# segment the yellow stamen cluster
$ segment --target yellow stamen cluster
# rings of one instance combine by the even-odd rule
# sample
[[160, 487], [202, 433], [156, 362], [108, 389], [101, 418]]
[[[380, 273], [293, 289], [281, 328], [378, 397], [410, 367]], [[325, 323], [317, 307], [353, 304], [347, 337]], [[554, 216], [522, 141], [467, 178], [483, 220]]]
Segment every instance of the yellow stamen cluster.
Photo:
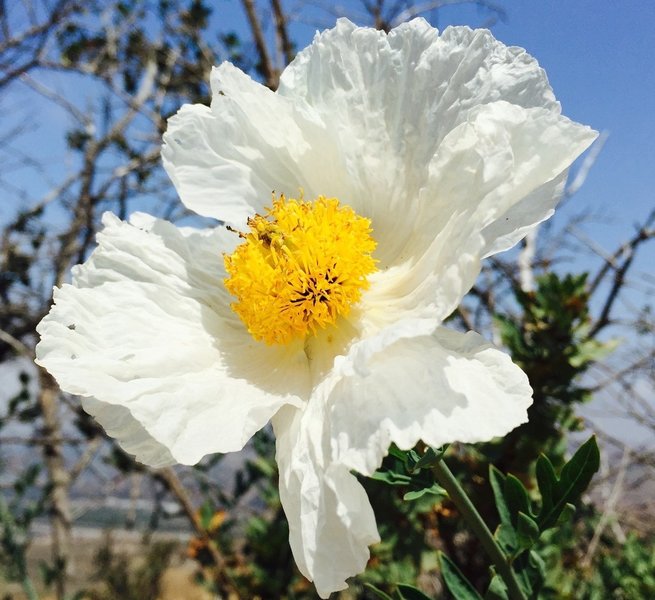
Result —
[[229, 276], [225, 281], [226, 289], [238, 299], [231, 307], [240, 317], [254, 338], [270, 344], [283, 344], [334, 323], [339, 315], [347, 315], [351, 306], [360, 299], [362, 290], [368, 287], [367, 276], [375, 271], [375, 261], [371, 255], [376, 245], [371, 236], [370, 221], [357, 215], [350, 207], [340, 205], [336, 198], [318, 197], [313, 203], [279, 196], [264, 216], [256, 215], [248, 220], [249, 232], [238, 234], [245, 240], [232, 254], [225, 256], [225, 267]]

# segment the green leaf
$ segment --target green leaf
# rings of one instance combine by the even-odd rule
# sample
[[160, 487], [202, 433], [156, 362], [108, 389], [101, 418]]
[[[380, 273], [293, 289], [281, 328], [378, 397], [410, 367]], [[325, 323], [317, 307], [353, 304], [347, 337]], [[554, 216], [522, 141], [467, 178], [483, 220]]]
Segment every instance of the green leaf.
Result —
[[557, 479], [554, 469], [551, 462], [543, 453], [537, 460], [536, 467], [536, 475], [538, 486], [542, 499], [542, 505], [540, 515], [544, 513], [544, 511], [551, 510], [553, 506], [553, 499], [556, 495]]
[[200, 523], [205, 530], [209, 528], [210, 523], [215, 511], [211, 503], [207, 499], [201, 506], [199, 510]]
[[546, 575], [546, 565], [544, 561], [539, 554], [535, 550], [531, 550], [529, 554], [529, 562], [533, 569], [538, 575], [541, 582], [545, 581]]
[[536, 542], [540, 535], [539, 527], [532, 517], [520, 511], [518, 515], [516, 531], [518, 544], [521, 549], [530, 549]]
[[370, 475], [371, 478], [393, 486], [405, 486], [410, 484], [412, 480], [412, 477], [393, 471], [383, 471], [379, 470]]
[[505, 481], [504, 490], [504, 495], [506, 499], [509, 511], [512, 518], [512, 523], [516, 526], [518, 513], [522, 512], [526, 514], [531, 514], [531, 507], [529, 498], [526, 490], [521, 481], [512, 474], [508, 474]]
[[364, 583], [364, 587], [375, 594], [375, 596], [383, 600], [393, 600], [393, 598], [378, 588], [373, 585], [369, 583]]
[[483, 600], [481, 596], [469, 581], [464, 576], [454, 563], [443, 553], [439, 553], [439, 559], [442, 576], [445, 584], [447, 588], [455, 598], [457, 600]]
[[397, 586], [400, 597], [404, 600], [432, 600], [431, 598], [422, 592], [417, 588], [413, 586], [405, 584], [398, 584]]
[[505, 484], [505, 475], [493, 465], [490, 465], [489, 470], [489, 479], [492, 489], [500, 519], [502, 524], [510, 528], [512, 522], [511, 515], [505, 499], [503, 491]]
[[574, 514], [576, 509], [574, 505], [568, 502], [564, 507], [562, 511], [557, 520], [557, 525], [566, 524], [564, 523], [570, 522]]
[[484, 596], [484, 600], [507, 600], [509, 599], [507, 586], [503, 580], [499, 575], [495, 574], [492, 579], [488, 588]]
[[403, 500], [408, 501], [412, 501], [420, 498], [426, 494], [430, 494], [438, 496], [447, 497], [447, 492], [442, 487], [435, 483], [430, 486], [417, 490], [413, 490], [408, 492], [403, 496]]
[[399, 449], [395, 444], [391, 444], [388, 450], [388, 453], [398, 459], [405, 463], [407, 462], [407, 452]]
[[541, 532], [556, 525], [561, 513], [565, 510], [566, 505], [576, 501], [587, 488], [593, 476], [597, 471], [600, 465], [600, 455], [594, 435], [586, 443], [582, 445], [574, 455], [563, 467], [559, 479], [555, 476], [553, 467], [549, 460], [542, 454], [537, 463], [537, 478], [540, 492], [542, 496], [542, 507], [537, 520]]
[[495, 530], [494, 537], [505, 554], [510, 557], [514, 556], [518, 549], [518, 544], [516, 532], [514, 528], [511, 524], [505, 524], [501, 523]]
[[441, 460], [449, 445], [445, 445], [440, 448], [436, 449], [428, 447], [424, 454], [418, 458], [410, 470], [411, 471], [418, 469], [429, 468], [437, 462]]

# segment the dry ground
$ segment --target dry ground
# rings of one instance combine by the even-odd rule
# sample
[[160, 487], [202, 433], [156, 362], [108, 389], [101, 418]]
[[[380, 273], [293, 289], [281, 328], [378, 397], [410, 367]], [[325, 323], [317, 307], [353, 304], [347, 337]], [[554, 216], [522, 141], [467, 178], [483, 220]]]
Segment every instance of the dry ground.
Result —
[[[98, 550], [109, 540], [114, 552], [128, 555], [138, 561], [142, 550], [141, 543], [141, 534], [136, 532], [117, 531], [109, 532], [98, 529], [80, 528], [74, 531], [73, 560], [69, 590], [73, 592], [92, 585], [91, 577], [95, 570], [94, 558]], [[177, 536], [173, 534], [157, 533], [152, 538], [158, 540], [173, 540], [179, 542], [179, 548], [174, 552], [170, 567], [162, 577], [162, 592], [158, 600], [215, 600], [215, 597], [194, 583], [193, 578], [196, 564], [185, 557], [187, 536]], [[39, 575], [38, 564], [43, 560], [47, 561], [50, 557], [49, 536], [45, 533], [34, 538], [28, 557], [30, 572], [39, 591], [43, 592], [42, 587], [38, 585]], [[26, 600], [20, 585], [0, 580], [0, 599]], [[42, 593], [39, 600], [53, 600], [52, 594]]]

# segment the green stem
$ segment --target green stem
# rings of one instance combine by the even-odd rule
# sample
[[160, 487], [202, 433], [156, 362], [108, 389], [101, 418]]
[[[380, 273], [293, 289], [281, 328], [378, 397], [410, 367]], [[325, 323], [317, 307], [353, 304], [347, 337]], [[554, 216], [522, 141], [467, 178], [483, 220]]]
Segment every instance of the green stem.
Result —
[[456, 506], [480, 541], [485, 551], [496, 567], [508, 589], [509, 597], [513, 600], [526, 600], [526, 596], [522, 591], [516, 576], [507, 558], [497, 543], [488, 527], [464, 490], [442, 459], [433, 466], [433, 473], [438, 483], [447, 491], [450, 498]]

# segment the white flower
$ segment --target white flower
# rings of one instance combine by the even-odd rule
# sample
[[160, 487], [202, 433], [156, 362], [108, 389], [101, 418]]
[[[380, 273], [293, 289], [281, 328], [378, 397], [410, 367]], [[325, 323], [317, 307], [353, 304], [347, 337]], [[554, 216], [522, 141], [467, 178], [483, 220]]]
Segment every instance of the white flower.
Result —
[[[212, 72], [212, 106], [184, 106], [170, 122], [163, 150], [164, 163], [186, 207], [243, 231], [182, 229], [139, 213], [127, 224], [108, 214], [94, 254], [73, 272], [73, 283], [55, 291], [55, 305], [39, 327], [38, 359], [68, 392], [83, 396], [83, 405], [137, 460], [156, 466], [174, 463], [193, 464], [208, 453], [237, 451], [271, 418], [276, 435], [281, 497], [290, 525], [290, 541], [297, 564], [323, 597], [346, 586], [345, 579], [363, 570], [378, 535], [370, 503], [350, 469], [369, 475], [379, 466], [391, 442], [408, 450], [421, 439], [434, 447], [451, 441], [476, 442], [502, 435], [526, 420], [532, 392], [523, 372], [476, 333], [462, 334], [440, 327], [475, 281], [483, 257], [509, 248], [552, 213], [571, 162], [593, 142], [596, 133], [563, 117], [543, 72], [525, 50], [503, 46], [487, 32], [460, 27], [446, 29], [441, 36], [423, 20], [411, 21], [386, 34], [341, 20], [334, 29], [319, 34], [285, 71], [275, 94], [226, 62]], [[356, 283], [345, 309], [333, 310], [329, 294], [344, 288], [302, 290], [292, 306], [323, 294], [328, 321], [314, 320], [311, 306], [302, 310], [279, 338], [267, 338], [265, 317], [275, 320], [264, 284], [250, 274], [271, 265], [285, 273], [307, 259], [318, 265], [330, 244], [326, 231], [341, 240], [342, 225], [305, 228], [317, 237], [292, 241], [269, 216], [252, 219], [248, 236], [246, 220], [271, 205], [271, 192], [297, 198], [301, 189], [307, 202], [324, 195], [352, 208], [342, 219], [370, 219], [377, 263], [369, 263], [350, 279]], [[230, 305], [236, 302], [223, 283], [230, 274], [230, 290], [244, 294], [237, 304], [253, 335]], [[279, 203], [282, 211], [311, 212], [311, 205]], [[328, 245], [311, 254], [315, 238]]]

